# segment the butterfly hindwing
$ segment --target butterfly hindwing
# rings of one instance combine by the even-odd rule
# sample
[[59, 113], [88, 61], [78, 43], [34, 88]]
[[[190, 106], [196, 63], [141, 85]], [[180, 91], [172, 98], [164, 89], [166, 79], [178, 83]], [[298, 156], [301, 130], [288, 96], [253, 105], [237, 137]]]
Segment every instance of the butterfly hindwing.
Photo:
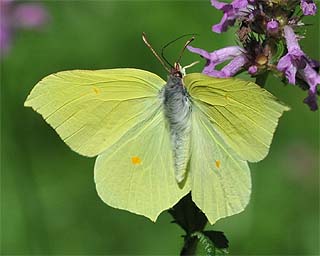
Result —
[[249, 202], [251, 190], [251, 182], [250, 171], [246, 161], [239, 159], [237, 155], [222, 139], [217, 133], [213, 126], [204, 114], [194, 105], [192, 115], [192, 122], [191, 155], [189, 172], [192, 195], [192, 199], [196, 204], [205, 214], [211, 224], [215, 223], [218, 219], [241, 212]]
[[152, 117], [140, 126], [134, 129], [130, 132], [130, 136], [124, 136], [123, 143], [117, 143], [97, 157], [95, 168], [95, 179], [97, 190], [100, 196], [108, 205], [146, 216], [152, 220], [155, 221], [161, 212], [173, 206], [180, 199], [189, 192], [190, 188], [188, 184], [180, 185], [176, 182], [174, 174], [174, 167], [170, 135], [163, 112], [160, 108]]

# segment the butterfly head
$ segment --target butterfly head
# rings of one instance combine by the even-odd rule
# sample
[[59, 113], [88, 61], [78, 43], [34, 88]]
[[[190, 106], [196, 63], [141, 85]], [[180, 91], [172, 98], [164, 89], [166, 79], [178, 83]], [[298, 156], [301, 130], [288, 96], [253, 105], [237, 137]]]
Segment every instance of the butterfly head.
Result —
[[145, 33], [142, 33], [142, 38], [144, 42], [154, 55], [160, 62], [170, 75], [170, 76], [175, 77], [181, 78], [186, 75], [185, 69], [194, 65], [198, 63], [199, 62], [195, 62], [187, 66], [183, 67], [179, 63], [186, 48], [195, 38], [193, 35], [188, 41], [187, 41], [182, 49], [178, 58], [174, 65], [170, 64], [164, 55], [164, 49], [172, 43], [186, 36], [186, 35], [180, 37], [170, 42], [163, 47], [161, 53], [162, 58], [158, 55], [156, 51], [152, 48], [151, 44], [148, 41], [146, 37]]
[[181, 67], [183, 66], [180, 65], [180, 63], [174, 63], [173, 67], [171, 68], [170, 75], [173, 76], [181, 78], [185, 75], [185, 69]]
[[174, 63], [173, 67], [171, 69], [170, 75], [181, 78], [186, 75], [186, 69], [195, 65], [199, 63], [199, 61], [195, 61], [197, 62], [194, 62], [186, 66], [183, 67], [179, 64], [181, 63]]

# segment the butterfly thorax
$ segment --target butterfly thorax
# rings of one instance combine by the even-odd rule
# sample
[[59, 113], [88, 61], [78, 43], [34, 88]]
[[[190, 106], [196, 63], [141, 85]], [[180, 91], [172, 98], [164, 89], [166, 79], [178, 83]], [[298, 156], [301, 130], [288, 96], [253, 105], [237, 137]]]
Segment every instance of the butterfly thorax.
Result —
[[174, 159], [176, 178], [178, 182], [181, 182], [184, 178], [188, 162], [190, 149], [190, 140], [191, 122], [190, 118], [191, 110], [191, 103], [187, 92], [182, 79], [179, 75], [171, 74], [169, 77], [163, 93], [164, 100], [163, 100], [166, 118], [167, 118], [169, 125], [173, 149]]

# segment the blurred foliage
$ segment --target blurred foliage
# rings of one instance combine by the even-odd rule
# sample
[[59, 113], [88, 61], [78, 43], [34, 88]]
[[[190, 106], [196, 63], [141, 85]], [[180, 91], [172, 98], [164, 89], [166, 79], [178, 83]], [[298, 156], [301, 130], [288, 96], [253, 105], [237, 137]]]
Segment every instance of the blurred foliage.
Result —
[[[56, 254], [166, 254], [177, 255], [182, 246], [182, 230], [176, 225], [169, 223], [172, 219], [168, 213], [163, 213], [155, 224], [143, 217], [109, 207], [102, 202], [96, 193], [93, 177], [94, 160], [79, 156], [68, 148], [38, 114], [22, 106], [31, 88], [43, 77], [54, 72], [71, 69], [96, 69], [120, 67], [134, 67], [149, 70], [165, 78], [166, 72], [141, 41], [141, 32], [145, 31], [156, 50], [169, 41], [187, 33], [199, 33], [194, 46], [212, 50], [235, 44], [234, 31], [230, 30], [226, 34], [218, 35], [211, 32], [211, 25], [220, 20], [221, 14], [212, 9], [209, 1], [48, 1], [44, 3], [51, 15], [51, 22], [44, 31], [23, 31], [16, 35], [10, 54], [3, 59], [1, 66], [1, 254]], [[214, 229], [224, 231], [230, 242], [230, 253], [234, 255], [288, 254], [319, 255], [319, 112], [312, 113], [302, 101], [307, 94], [291, 85], [284, 86], [275, 78], [269, 77], [266, 88], [293, 108], [281, 118], [268, 158], [259, 163], [251, 164], [253, 181], [252, 200], [244, 213], [218, 221]], [[307, 33], [302, 45], [305, 52], [314, 58], [319, 59], [319, 16], [307, 18], [306, 22], [315, 24], [306, 27]], [[174, 61], [183, 44], [183, 40], [171, 46], [166, 53], [167, 58]], [[181, 63], [185, 65], [199, 59], [196, 55], [186, 52]], [[202, 65], [198, 65], [188, 72], [201, 72]]]

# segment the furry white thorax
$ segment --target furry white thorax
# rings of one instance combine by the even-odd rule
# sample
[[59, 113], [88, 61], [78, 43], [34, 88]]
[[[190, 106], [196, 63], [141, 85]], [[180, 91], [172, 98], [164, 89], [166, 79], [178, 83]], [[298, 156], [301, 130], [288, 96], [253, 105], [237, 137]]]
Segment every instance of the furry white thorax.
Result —
[[183, 181], [185, 177], [190, 151], [190, 140], [191, 122], [190, 118], [191, 112], [191, 103], [188, 94], [181, 78], [174, 75], [170, 75], [168, 79], [167, 83], [163, 91], [163, 101], [164, 105], [165, 115], [169, 123], [170, 130], [173, 149], [175, 169], [175, 175], [178, 182]]

